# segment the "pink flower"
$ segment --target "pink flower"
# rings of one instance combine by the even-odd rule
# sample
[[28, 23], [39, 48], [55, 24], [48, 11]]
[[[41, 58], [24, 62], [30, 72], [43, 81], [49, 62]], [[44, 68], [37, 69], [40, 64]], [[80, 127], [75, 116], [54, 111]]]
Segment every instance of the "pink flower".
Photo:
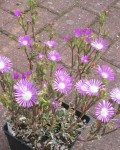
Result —
[[114, 109], [112, 105], [109, 101], [102, 100], [102, 102], [99, 102], [97, 108], [96, 109], [96, 113], [97, 119], [102, 121], [102, 122], [106, 123], [110, 120], [111, 116], [112, 118], [114, 114]]

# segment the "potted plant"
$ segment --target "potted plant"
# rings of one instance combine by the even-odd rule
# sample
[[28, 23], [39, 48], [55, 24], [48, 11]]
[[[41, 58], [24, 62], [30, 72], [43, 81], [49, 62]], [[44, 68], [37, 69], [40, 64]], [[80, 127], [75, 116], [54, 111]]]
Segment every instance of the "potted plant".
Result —
[[[8, 58], [4, 56], [0, 56], [0, 72], [2, 92], [0, 99], [2, 103], [8, 110], [6, 114], [7, 118], [7, 121], [3, 128], [9, 142], [11, 150], [31, 150], [35, 149], [54, 150], [60, 149], [61, 150], [70, 149], [75, 142], [79, 135], [86, 126], [90, 119], [87, 113], [94, 104], [97, 104], [95, 117], [96, 121], [90, 128], [90, 134], [86, 140], [91, 140], [96, 139], [98, 135], [104, 135], [117, 129], [108, 131], [110, 121], [119, 113], [120, 105], [120, 89], [118, 88], [113, 89], [109, 94], [107, 93], [106, 86], [110, 81], [114, 80], [114, 72], [110, 67], [105, 65], [101, 66], [96, 66], [96, 61], [99, 57], [108, 47], [106, 39], [106, 34], [101, 32], [106, 18], [106, 13], [104, 12], [99, 15], [99, 36], [97, 37], [93, 34], [91, 29], [82, 29], [78, 28], [74, 30], [74, 36], [65, 36], [66, 43], [70, 49], [71, 57], [71, 65], [63, 64], [60, 53], [53, 49], [57, 49], [57, 44], [53, 39], [53, 32], [50, 32], [50, 36], [48, 40], [43, 43], [40, 43], [35, 34], [35, 26], [37, 18], [36, 4], [35, 0], [28, 0], [29, 10], [28, 12], [22, 12], [19, 10], [15, 10], [15, 16], [18, 17], [18, 22], [24, 31], [24, 35], [21, 35], [18, 39], [18, 43], [20, 44], [20, 48], [25, 52], [29, 64], [29, 68], [27, 72], [21, 75], [21, 74], [12, 70], [12, 66], [13, 62]], [[89, 74], [93, 68], [96, 68], [98, 74], [100, 75], [101, 79], [91, 79]], [[26, 16], [29, 12], [30, 19], [28, 20]], [[74, 99], [70, 104], [69, 101], [70, 98]], [[28, 33], [32, 30], [32, 34]]]

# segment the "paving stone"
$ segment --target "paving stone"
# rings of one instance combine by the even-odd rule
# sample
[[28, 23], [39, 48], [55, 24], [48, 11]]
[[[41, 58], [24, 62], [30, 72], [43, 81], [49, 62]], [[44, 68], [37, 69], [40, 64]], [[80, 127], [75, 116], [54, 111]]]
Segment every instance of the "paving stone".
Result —
[[120, 40], [119, 40], [105, 53], [106, 54], [101, 57], [104, 59], [105, 59], [116, 66], [120, 68]]
[[76, 28], [86, 28], [90, 23], [90, 22], [94, 20], [96, 16], [92, 14], [87, 11], [77, 7], [78, 8], [74, 8], [73, 10], [66, 14], [57, 21], [56, 22], [54, 26], [55, 30], [55, 32], [59, 34], [63, 37], [64, 37], [69, 34], [73, 34], [73, 30]]
[[10, 23], [3, 26], [2, 29], [7, 31], [7, 32], [12, 34], [18, 37], [25, 34], [24, 33], [24, 32], [22, 28], [18, 23], [17, 19], [14, 17], [14, 18]]
[[[45, 26], [50, 23], [52, 23], [52, 22], [55, 18], [57, 16], [44, 9], [40, 8], [38, 8], [38, 11], [39, 13], [37, 17], [38, 17], [38, 19], [35, 26], [35, 32], [36, 32], [41, 28]], [[8, 24], [2, 28], [4, 29], [10, 33], [17, 36], [24, 35], [24, 32], [21, 26], [19, 25], [16, 17], [14, 17], [14, 20], [13, 20]], [[26, 14], [26, 19], [29, 20], [30, 20], [30, 15], [28, 14], [30, 13]], [[28, 32], [28, 34], [31, 34], [31, 27]]]
[[0, 4], [4, 3], [6, 1], [4, 0], [0, 0]]
[[120, 1], [118, 1], [114, 6], [118, 7], [119, 9], [120, 7]]
[[7, 11], [13, 11], [13, 12], [18, 9], [21, 9], [19, 10], [23, 11], [28, 8], [27, 5], [27, 0], [22, 1], [24, 0], [4, 0], [4, 2], [0, 5], [0, 9], [1, 8]]
[[38, 15], [38, 19], [36, 23], [36, 30], [37, 30], [41, 28], [44, 26], [48, 25], [46, 24], [50, 24], [54, 21], [53, 20], [58, 16], [54, 14], [46, 10], [46, 9], [39, 8], [37, 9], [39, 13]]
[[[104, 29], [102, 30], [108, 31], [110, 39], [111, 38], [115, 38], [118, 34], [119, 32], [120, 34], [120, 13], [119, 9], [111, 8], [109, 12], [109, 15], [105, 23]], [[98, 23], [96, 23], [92, 26], [92, 30], [93, 28], [97, 33], [98, 29]]]
[[1, 50], [0, 51], [0, 55], [5, 56], [6, 56], [11, 59], [12, 63], [13, 63], [13, 67], [18, 71], [23, 72], [25, 72], [30, 69], [27, 68], [29, 67], [28, 65], [26, 56], [24, 52], [22, 51], [24, 50], [18, 49], [19, 47], [18, 43], [16, 43], [16, 42], [9, 39], [8, 37], [1, 35], [0, 38], [0, 46]]
[[53, 0], [47, 0], [43, 3], [42, 4], [42, 5], [55, 11], [56, 12], [61, 13], [65, 11], [67, 9], [72, 6], [74, 6], [74, 4], [78, 1], [76, 0], [59, 0], [61, 1]]
[[[3, 27], [4, 26], [13, 20], [13, 16], [10, 14], [6, 12], [1, 9], [0, 10], [0, 27]], [[6, 18], [7, 18], [7, 19], [6, 20]]]
[[102, 149], [109, 150], [119, 150], [120, 148], [120, 141], [119, 143], [120, 139], [120, 129], [118, 129], [118, 130], [114, 132], [107, 135], [106, 135], [98, 140], [94, 140], [89, 142], [82, 143], [84, 142], [78, 142], [78, 140], [72, 150], [80, 150], [78, 149], [85, 150], [104, 150]]
[[115, 1], [113, 0], [82, 0], [80, 3], [82, 7], [83, 7], [89, 10], [96, 12], [96, 13], [106, 10], [109, 5], [113, 2]]

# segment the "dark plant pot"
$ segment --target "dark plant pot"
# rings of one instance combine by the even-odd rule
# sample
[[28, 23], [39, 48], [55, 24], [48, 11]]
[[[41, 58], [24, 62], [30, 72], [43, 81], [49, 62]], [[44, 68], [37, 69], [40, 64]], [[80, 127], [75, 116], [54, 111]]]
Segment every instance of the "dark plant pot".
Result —
[[15, 137], [9, 133], [7, 123], [3, 126], [3, 130], [8, 140], [9, 144], [11, 150], [34, 150], [34, 149], [30, 147]]
[[[7, 123], [3, 126], [3, 130], [8, 140], [10, 148], [12, 149], [10, 150], [36, 150], [27, 145], [23, 142], [18, 139], [9, 133]], [[84, 121], [86, 121], [86, 123], [89, 123], [90, 119], [89, 116], [85, 115], [82, 117], [83, 122]], [[69, 105], [65, 103], [62, 103], [62, 107], [67, 108], [65, 109], [69, 109]], [[80, 117], [81, 116], [81, 112], [78, 110], [76, 110], [76, 116]], [[72, 143], [70, 150], [72, 148], [75, 143], [74, 141], [73, 144]]]

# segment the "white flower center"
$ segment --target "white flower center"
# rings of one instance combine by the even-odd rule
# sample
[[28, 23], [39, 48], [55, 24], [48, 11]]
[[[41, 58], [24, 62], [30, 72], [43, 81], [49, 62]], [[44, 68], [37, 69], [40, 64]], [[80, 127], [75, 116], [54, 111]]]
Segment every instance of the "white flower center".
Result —
[[3, 69], [5, 66], [4, 62], [1, 61], [0, 64], [0, 69]]
[[120, 100], [120, 93], [117, 93], [115, 96], [116, 98]]
[[93, 93], [97, 93], [99, 89], [98, 88], [97, 86], [93, 85], [94, 86], [90, 86], [90, 91]]
[[101, 113], [102, 116], [105, 117], [108, 115], [108, 110], [106, 108], [102, 108]]
[[87, 89], [86, 86], [82, 85], [84, 86], [81, 86], [81, 90], [84, 91], [88, 90]]
[[24, 40], [23, 43], [23, 45], [27, 45], [28, 43], [28, 41]]
[[97, 49], [102, 49], [103, 47], [104, 46], [100, 43], [96, 44], [96, 46]]
[[66, 86], [65, 85], [62, 81], [60, 84], [59, 82], [59, 88], [61, 89], [65, 89]]
[[25, 101], [29, 101], [32, 97], [32, 93], [30, 91], [26, 91], [22, 96]]
[[50, 58], [54, 61], [57, 59], [55, 58], [57, 57], [53, 56]]
[[50, 48], [51, 47], [54, 46], [50, 43], [48, 44]]
[[104, 72], [102, 74], [103, 79], [104, 78], [108, 78], [108, 74]]

